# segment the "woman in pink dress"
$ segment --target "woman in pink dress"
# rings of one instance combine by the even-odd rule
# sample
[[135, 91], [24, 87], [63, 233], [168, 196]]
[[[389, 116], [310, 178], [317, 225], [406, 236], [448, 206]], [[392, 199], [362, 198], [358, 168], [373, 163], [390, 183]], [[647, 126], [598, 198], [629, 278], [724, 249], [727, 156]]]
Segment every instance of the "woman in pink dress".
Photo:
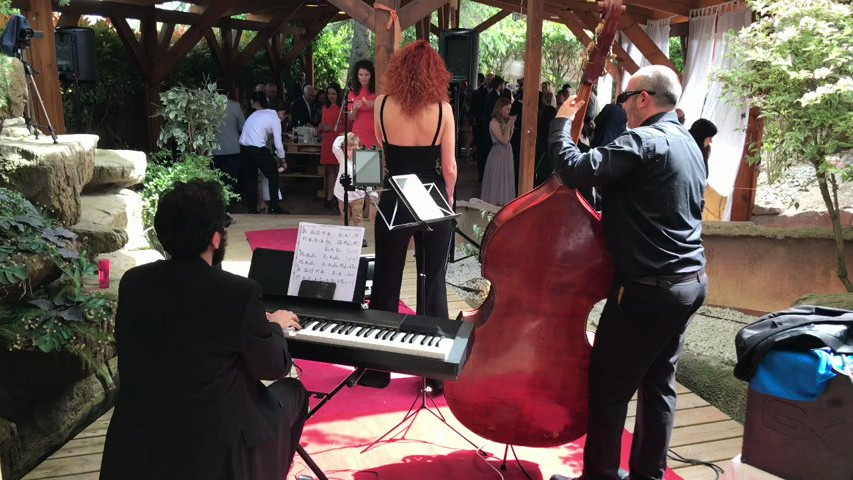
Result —
[[375, 71], [373, 63], [368, 60], [364, 59], [355, 63], [352, 76], [354, 87], [348, 94], [349, 108], [350, 131], [360, 137], [362, 147], [369, 149], [376, 145], [376, 138], [374, 128], [373, 110], [375, 97]]
[[333, 188], [336, 182], [335, 176], [338, 168], [338, 161], [332, 150], [334, 139], [343, 134], [343, 120], [341, 116], [341, 104], [342, 98], [339, 84], [333, 83], [328, 88], [326, 92], [326, 103], [322, 110], [322, 119], [318, 131], [322, 137], [320, 164], [324, 166], [326, 200], [323, 208], [332, 209], [337, 209], [337, 202], [334, 197]]

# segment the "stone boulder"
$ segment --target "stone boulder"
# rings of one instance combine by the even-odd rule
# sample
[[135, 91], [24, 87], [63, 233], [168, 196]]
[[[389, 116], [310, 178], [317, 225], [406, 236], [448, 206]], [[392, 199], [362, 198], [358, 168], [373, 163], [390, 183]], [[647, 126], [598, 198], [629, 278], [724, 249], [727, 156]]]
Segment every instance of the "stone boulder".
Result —
[[144, 152], [128, 150], [110, 150], [98, 149], [95, 154], [94, 172], [91, 179], [84, 188], [85, 192], [96, 192], [131, 187], [142, 183], [144, 179], [147, 165], [147, 159]]
[[85, 221], [77, 223], [70, 229], [78, 235], [83, 248], [90, 254], [95, 255], [116, 251], [124, 247], [128, 241], [128, 235], [126, 231], [120, 228], [113, 228], [108, 226], [95, 224], [90, 222]]
[[[144, 235], [144, 229], [142, 219], [142, 200], [140, 194], [128, 189], [123, 189], [117, 192], [107, 192], [95, 194], [85, 194], [80, 197], [81, 211], [80, 222], [71, 228], [75, 231], [87, 231], [93, 235], [99, 234], [103, 245], [113, 244], [118, 238], [113, 237], [112, 229], [124, 231], [126, 239], [121, 247], [100, 252], [114, 251], [120, 248], [135, 249], [144, 249], [149, 247]], [[103, 236], [114, 238], [109, 240]]]
[[2, 130], [0, 130], [0, 141], [15, 139], [22, 139], [31, 135], [23, 117], [16, 117], [14, 118], [9, 118], [2, 120]]
[[0, 108], [0, 119], [7, 119], [23, 116], [24, 108], [28, 94], [23, 64], [16, 58], [4, 57], [0, 58], [0, 72], [8, 81], [8, 88], [5, 92], [0, 89], [0, 94], [4, 95], [6, 99], [0, 99], [0, 104], [5, 104], [5, 107]]
[[37, 141], [34, 137], [22, 139], [1, 139], [0, 144], [0, 185], [20, 192], [30, 201], [45, 208], [49, 214], [66, 225], [73, 225], [79, 220], [81, 208], [80, 197], [83, 187], [91, 179], [94, 168], [94, 155], [98, 137], [94, 135], [61, 135], [58, 144], [54, 144], [49, 136], [41, 136]]

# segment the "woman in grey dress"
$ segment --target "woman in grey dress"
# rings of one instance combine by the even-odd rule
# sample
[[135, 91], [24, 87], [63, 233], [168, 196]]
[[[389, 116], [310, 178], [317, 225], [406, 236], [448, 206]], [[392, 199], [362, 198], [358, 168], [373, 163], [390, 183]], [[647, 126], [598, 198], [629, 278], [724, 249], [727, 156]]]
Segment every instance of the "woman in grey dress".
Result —
[[513, 134], [515, 122], [515, 116], [510, 115], [511, 102], [505, 98], [498, 98], [492, 113], [492, 118], [489, 125], [489, 130], [492, 141], [492, 146], [488, 156], [483, 178], [481, 195], [483, 200], [489, 203], [502, 206], [508, 203], [516, 197], [516, 186], [514, 180], [515, 176], [513, 160], [513, 152], [510, 143]]

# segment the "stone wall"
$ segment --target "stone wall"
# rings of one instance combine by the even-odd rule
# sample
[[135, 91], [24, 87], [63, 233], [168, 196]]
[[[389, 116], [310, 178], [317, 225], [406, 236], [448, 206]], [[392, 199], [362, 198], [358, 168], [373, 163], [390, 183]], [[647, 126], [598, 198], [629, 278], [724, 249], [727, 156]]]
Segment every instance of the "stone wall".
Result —
[[[704, 222], [703, 239], [708, 260], [709, 294], [706, 304], [765, 312], [783, 310], [791, 306], [802, 296], [815, 293], [828, 294], [846, 292], [836, 273], [837, 262], [834, 238], [830, 229], [818, 228], [779, 228], [758, 226], [750, 222]], [[845, 245], [848, 271], [853, 275], [853, 232], [849, 232]]]

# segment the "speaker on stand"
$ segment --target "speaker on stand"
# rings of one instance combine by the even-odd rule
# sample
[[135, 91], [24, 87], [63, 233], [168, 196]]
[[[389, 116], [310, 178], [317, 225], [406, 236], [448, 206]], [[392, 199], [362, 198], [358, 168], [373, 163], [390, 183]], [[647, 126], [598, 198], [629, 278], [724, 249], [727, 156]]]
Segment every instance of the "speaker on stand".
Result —
[[91, 85], [98, 81], [95, 47], [95, 33], [91, 28], [73, 27], [60, 27], [55, 30], [55, 36], [57, 63], [60, 80], [66, 85], [72, 82], [75, 100], [75, 116], [76, 129], [79, 134], [84, 131], [82, 124], [82, 96], [81, 85]]

